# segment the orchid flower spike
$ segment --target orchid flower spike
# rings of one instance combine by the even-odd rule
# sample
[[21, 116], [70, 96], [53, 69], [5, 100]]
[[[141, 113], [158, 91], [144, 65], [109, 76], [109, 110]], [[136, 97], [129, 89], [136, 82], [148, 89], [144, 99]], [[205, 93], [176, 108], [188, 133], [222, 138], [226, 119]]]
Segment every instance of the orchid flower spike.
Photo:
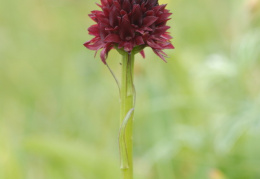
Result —
[[163, 52], [164, 49], [174, 49], [174, 47], [170, 41], [172, 38], [167, 31], [170, 27], [166, 25], [167, 22], [170, 18], [171, 13], [166, 9], [166, 5], [159, 5], [157, 0], [101, 0], [101, 4], [96, 4], [102, 9], [101, 11], [95, 10], [88, 15], [97, 23], [88, 28], [89, 34], [95, 36], [94, 38], [84, 44], [86, 48], [97, 51], [102, 48], [100, 55], [102, 62], [106, 64], [106, 59], [109, 51], [114, 48], [130, 53], [137, 48], [144, 58], [145, 56], [143, 49], [146, 47], [151, 47], [156, 55], [165, 61], [166, 53]]

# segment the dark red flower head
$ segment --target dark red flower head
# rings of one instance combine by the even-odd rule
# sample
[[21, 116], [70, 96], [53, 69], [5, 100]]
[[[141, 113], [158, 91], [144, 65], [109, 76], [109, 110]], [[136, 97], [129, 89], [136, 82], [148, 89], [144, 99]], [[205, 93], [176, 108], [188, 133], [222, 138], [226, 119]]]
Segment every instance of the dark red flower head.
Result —
[[113, 48], [120, 49], [130, 53], [136, 48], [141, 49], [140, 53], [144, 56], [143, 48], [147, 46], [151, 47], [156, 54], [165, 61], [166, 54], [161, 50], [168, 49], [172, 49], [174, 48], [170, 41], [172, 38], [167, 31], [170, 27], [166, 25], [170, 15], [169, 10], [165, 9], [166, 5], [159, 5], [157, 0], [101, 0], [101, 5], [97, 4], [103, 11], [93, 11], [88, 15], [97, 23], [88, 29], [90, 35], [96, 36], [93, 39], [85, 43], [84, 46], [92, 50], [96, 50], [102, 49], [100, 56], [103, 62], [106, 64], [106, 58], [109, 51]]

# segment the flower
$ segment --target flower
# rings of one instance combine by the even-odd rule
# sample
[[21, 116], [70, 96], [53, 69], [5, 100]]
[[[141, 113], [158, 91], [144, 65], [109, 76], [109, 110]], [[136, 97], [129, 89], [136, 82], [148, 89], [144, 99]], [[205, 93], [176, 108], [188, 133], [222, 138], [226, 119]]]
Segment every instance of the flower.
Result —
[[102, 49], [100, 56], [104, 64], [106, 64], [106, 59], [109, 51], [113, 48], [119, 49], [129, 53], [136, 49], [138, 49], [143, 57], [145, 57], [143, 49], [148, 46], [152, 48], [155, 54], [165, 61], [166, 53], [163, 52], [164, 49], [174, 49], [174, 47], [169, 40], [172, 38], [167, 31], [170, 27], [165, 25], [169, 19], [169, 17], [172, 13], [165, 9], [166, 5], [159, 5], [157, 0], [101, 0], [101, 4], [97, 4], [103, 11], [91, 11], [89, 17], [97, 23], [88, 28], [89, 34], [95, 36], [94, 38], [84, 44], [85, 47], [91, 50], [97, 50]]

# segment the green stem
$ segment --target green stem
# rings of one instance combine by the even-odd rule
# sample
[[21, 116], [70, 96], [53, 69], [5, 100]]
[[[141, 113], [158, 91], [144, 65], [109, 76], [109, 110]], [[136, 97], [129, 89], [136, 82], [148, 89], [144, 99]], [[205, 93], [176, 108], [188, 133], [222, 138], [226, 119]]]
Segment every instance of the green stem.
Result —
[[122, 179], [133, 179], [133, 120], [134, 102], [135, 92], [133, 83], [134, 55], [134, 54], [123, 53], [122, 66], [122, 76], [121, 87], [120, 100], [121, 98], [120, 105], [120, 126], [119, 141], [120, 151], [121, 165], [121, 169]]

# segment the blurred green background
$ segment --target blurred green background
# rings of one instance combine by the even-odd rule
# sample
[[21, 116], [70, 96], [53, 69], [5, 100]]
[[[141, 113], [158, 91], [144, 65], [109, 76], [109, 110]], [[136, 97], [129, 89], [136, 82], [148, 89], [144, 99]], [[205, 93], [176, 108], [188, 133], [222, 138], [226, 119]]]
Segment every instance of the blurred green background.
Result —
[[[260, 4], [259, 0], [162, 0], [173, 13], [170, 32], [174, 36], [173, 43], [177, 49], [167, 51], [170, 57], [167, 64], [154, 55], [150, 49], [146, 49], [146, 59], [142, 59], [140, 55], [136, 55], [135, 82], [137, 94], [134, 133], [135, 179], [260, 179]], [[98, 57], [94, 60], [94, 52], [86, 49], [82, 44], [91, 38], [86, 29], [93, 23], [88, 16], [91, 10], [98, 9], [93, 0], [0, 0], [0, 179], [119, 179], [119, 161], [117, 140], [119, 125], [119, 98], [117, 86], [108, 70]], [[120, 75], [120, 56], [113, 50], [109, 55], [108, 62], [117, 75]]]

